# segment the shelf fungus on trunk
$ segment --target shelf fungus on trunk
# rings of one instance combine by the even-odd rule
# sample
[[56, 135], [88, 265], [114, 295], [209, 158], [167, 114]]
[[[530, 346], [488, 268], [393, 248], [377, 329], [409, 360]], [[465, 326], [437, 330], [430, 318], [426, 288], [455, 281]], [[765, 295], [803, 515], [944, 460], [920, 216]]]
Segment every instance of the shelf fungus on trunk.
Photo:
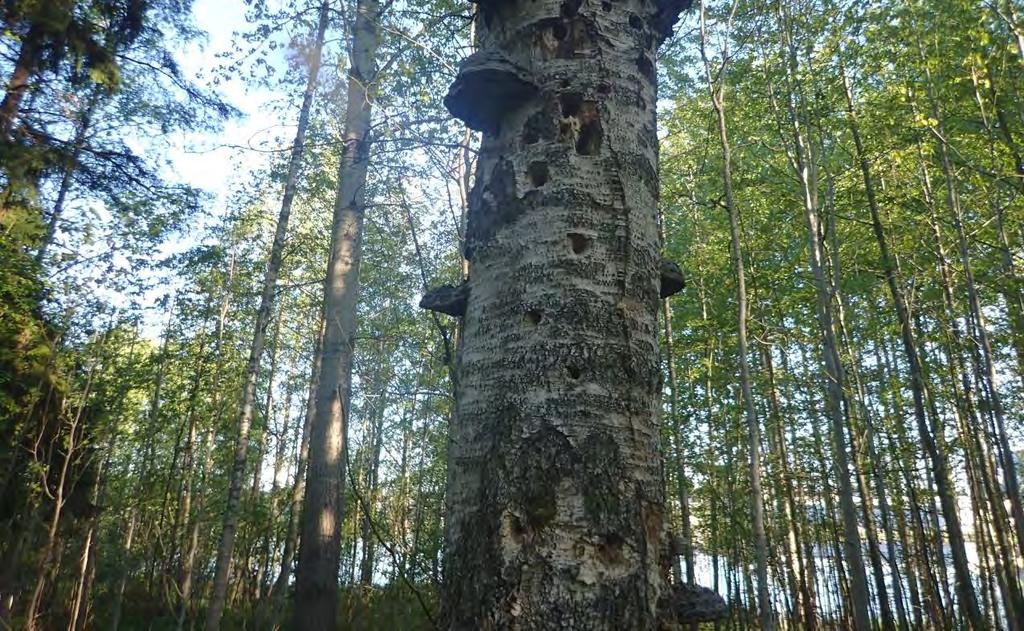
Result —
[[667, 298], [680, 292], [685, 288], [685, 280], [681, 270], [677, 264], [671, 261], [663, 260], [660, 269], [660, 296], [662, 299]]
[[[723, 619], [727, 616], [728, 606], [724, 599], [715, 591], [692, 583], [671, 584], [659, 600], [659, 616], [664, 629], [677, 629], [701, 622], [710, 622]], [[670, 571], [669, 565], [677, 558], [684, 555], [691, 542], [669, 532], [666, 537], [668, 548], [662, 569], [663, 574], [667, 577]]]
[[423, 309], [441, 313], [456, 317], [461, 317], [465, 315], [466, 307], [469, 291], [469, 285], [464, 283], [456, 287], [445, 285], [426, 291], [418, 306]]
[[665, 40], [672, 34], [674, 26], [682, 12], [688, 10], [692, 4], [692, 0], [656, 0], [657, 11], [652, 22], [652, 29], [658, 37], [660, 42]]
[[728, 609], [725, 600], [716, 592], [708, 588], [688, 583], [671, 585], [668, 592], [664, 594], [659, 605], [663, 612], [662, 620], [673, 620], [678, 625], [686, 625], [702, 622], [710, 622], [727, 618]]
[[461, 63], [458, 74], [443, 102], [453, 116], [465, 122], [467, 126], [477, 131], [496, 132], [500, 122], [508, 112], [518, 107], [534, 96], [538, 89], [525, 70], [511, 61], [499, 51], [492, 49], [483, 49], [472, 54]]

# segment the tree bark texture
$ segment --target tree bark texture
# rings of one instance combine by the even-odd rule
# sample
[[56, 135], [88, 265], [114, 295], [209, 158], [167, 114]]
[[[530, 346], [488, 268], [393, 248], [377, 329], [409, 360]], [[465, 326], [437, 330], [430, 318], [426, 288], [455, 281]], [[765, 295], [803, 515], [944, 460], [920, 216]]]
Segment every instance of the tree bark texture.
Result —
[[465, 252], [472, 266], [459, 369], [457, 408], [450, 440], [444, 598], [449, 629], [574, 628], [583, 629], [648, 629], [659, 625], [659, 600], [668, 595], [665, 513], [658, 417], [658, 329], [660, 242], [657, 222], [656, 49], [687, 2], [548, 0], [491, 1], [480, 3], [477, 25], [480, 49], [463, 64], [446, 102], [451, 112], [484, 133], [470, 208]]

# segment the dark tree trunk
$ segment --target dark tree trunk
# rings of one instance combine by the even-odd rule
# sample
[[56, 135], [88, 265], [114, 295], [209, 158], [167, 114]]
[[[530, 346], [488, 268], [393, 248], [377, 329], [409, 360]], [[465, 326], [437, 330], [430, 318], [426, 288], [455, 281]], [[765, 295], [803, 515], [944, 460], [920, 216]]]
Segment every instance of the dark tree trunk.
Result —
[[15, 122], [20, 112], [22, 102], [29, 89], [32, 77], [36, 72], [39, 61], [41, 42], [43, 34], [40, 27], [33, 25], [23, 38], [10, 78], [7, 83], [5, 95], [0, 105], [0, 140], [8, 140], [14, 128]]

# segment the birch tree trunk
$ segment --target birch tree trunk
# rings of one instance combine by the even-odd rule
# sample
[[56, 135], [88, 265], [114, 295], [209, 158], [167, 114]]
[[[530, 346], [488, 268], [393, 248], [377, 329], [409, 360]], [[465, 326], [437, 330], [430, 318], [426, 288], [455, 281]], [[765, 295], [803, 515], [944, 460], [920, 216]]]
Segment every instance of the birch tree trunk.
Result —
[[[95, 580], [99, 543], [100, 512], [98, 512], [90, 518], [84, 542], [76, 593], [69, 618], [70, 631], [82, 631], [88, 628], [92, 612], [92, 591]], [[119, 432], [115, 428], [110, 435], [103, 449], [104, 456], [99, 468], [91, 493], [90, 503], [94, 506], [100, 506], [107, 482], [106, 478], [114, 448]], [[123, 410], [123, 404], [127, 387], [121, 392], [112, 418], [119, 419]], [[127, 352], [130, 358], [134, 358], [134, 339]]]
[[[189, 395], [186, 416], [186, 424], [188, 428], [182, 472], [181, 494], [176, 522], [185, 532], [180, 550], [180, 581], [176, 584], [178, 601], [175, 608], [176, 625], [177, 631], [182, 631], [191, 591], [192, 575], [192, 565], [194, 560], [195, 548], [188, 533], [193, 517], [193, 497], [198, 485], [196, 451], [198, 435], [197, 429], [196, 406], [205, 366], [204, 352], [206, 341], [206, 334], [200, 334], [199, 349], [199, 360], [194, 373]], [[204, 452], [210, 453], [209, 439]], [[177, 527], [174, 539], [177, 546]]]
[[[996, 423], [995, 439], [997, 444], [1004, 476], [1005, 492], [1009, 499], [1019, 553], [1024, 557], [1024, 503], [1005, 425], [1005, 412], [998, 388], [992, 348], [970, 260], [970, 254], [957, 185], [957, 176], [953, 169], [944, 123], [933, 84], [930, 69], [925, 65], [924, 72], [926, 93], [943, 174], [945, 182], [946, 201], [957, 238], [957, 247], [965, 281], [971, 318], [968, 328], [974, 330], [975, 342], [981, 351], [984, 383]], [[969, 609], [973, 619], [981, 620], [975, 600], [973, 609]], [[926, 63], [922, 45], [918, 41], [918, 49], [922, 64]]]
[[[266, 586], [268, 598], [263, 600], [263, 604], [269, 604], [274, 581], [272, 572], [280, 534], [277, 526], [280, 500], [280, 481], [282, 474], [286, 474], [286, 453], [288, 449], [288, 438], [291, 432], [291, 402], [295, 389], [292, 384], [296, 369], [297, 356], [293, 356], [285, 380], [285, 397], [282, 407], [282, 420], [275, 439], [275, 451], [268, 510], [269, 519], [265, 528], [259, 565], [260, 587]], [[261, 607], [261, 613], [265, 610]]]
[[[736, 279], [737, 321], [737, 335], [741, 388], [748, 433], [751, 518], [754, 537], [754, 550], [757, 585], [758, 606], [761, 628], [767, 631], [774, 629], [775, 623], [768, 583], [767, 552], [768, 547], [764, 521], [764, 500], [761, 481], [761, 451], [760, 428], [753, 398], [748, 351], [747, 329], [748, 311], [744, 261], [741, 242], [739, 213], [734, 198], [732, 181], [731, 146], [729, 142], [725, 109], [725, 77], [728, 67], [729, 49], [723, 44], [722, 62], [715, 77], [706, 49], [707, 37], [705, 6], [702, 0], [700, 6], [700, 48], [710, 100], [716, 116], [719, 141], [722, 152], [722, 179], [726, 210], [729, 217], [731, 258]], [[728, 21], [731, 29], [732, 12]], [[734, 2], [732, 11], [737, 7]]]
[[178, 586], [179, 603], [175, 613], [175, 631], [183, 631], [192, 609], [195, 560], [198, 554], [202, 521], [198, 515], [204, 502], [203, 494], [193, 492], [205, 483], [213, 465], [214, 433], [223, 415], [221, 385], [224, 373], [224, 355], [222, 351], [225, 339], [225, 327], [230, 306], [231, 286], [234, 279], [235, 267], [234, 242], [229, 249], [231, 253], [225, 280], [221, 289], [215, 333], [216, 342], [213, 351], [216, 360], [212, 383], [211, 408], [213, 412], [213, 418], [204, 436], [202, 447], [202, 460], [198, 470], [192, 473], [190, 482], [191, 492], [195, 497], [195, 506], [190, 508], [191, 517], [182, 524], [189, 531], [182, 550], [180, 582]]
[[779, 511], [786, 525], [786, 533], [790, 548], [795, 560], [795, 568], [799, 589], [799, 597], [795, 599], [800, 605], [799, 617], [795, 620], [800, 628], [811, 630], [817, 628], [816, 611], [816, 601], [813, 565], [813, 554], [802, 554], [804, 538], [803, 532], [803, 519], [798, 511], [794, 479], [801, 477], [801, 472], [796, 468], [791, 466], [783, 427], [784, 419], [778, 395], [771, 346], [762, 345], [762, 361], [769, 382], [769, 402], [774, 427], [769, 432], [769, 443], [777, 454], [780, 478], [779, 482], [783, 489], [779, 502], [781, 506]]
[[235, 537], [238, 527], [240, 503], [248, 453], [249, 434], [253, 416], [256, 385], [266, 339], [266, 330], [272, 315], [277, 282], [280, 271], [292, 204], [295, 197], [308, 124], [320, 66], [323, 43], [329, 21], [330, 0], [324, 0], [320, 7], [316, 34], [309, 65], [309, 70], [296, 132], [292, 147], [279, 216], [263, 282], [262, 292], [242, 390], [237, 424], [238, 430], [220, 541], [217, 554], [212, 591], [206, 622], [206, 631], [217, 631], [226, 605], [229, 572]]
[[[685, 563], [685, 580], [689, 583], [695, 583], [695, 573], [693, 537], [692, 532], [689, 496], [687, 486], [685, 462], [685, 450], [678, 413], [678, 379], [675, 365], [674, 338], [672, 322], [672, 311], [669, 298], [662, 300], [662, 313], [665, 342], [665, 354], [668, 376], [670, 427], [673, 439], [670, 446], [673, 451], [672, 455], [675, 465], [676, 494], [680, 510], [680, 527], [679, 538], [682, 543], [682, 549], [676, 551]], [[678, 583], [683, 581], [683, 570], [677, 565]], [[660, 238], [664, 241], [664, 222], [660, 224]]]
[[[36, 563], [34, 585], [24, 617], [26, 631], [34, 631], [40, 627], [37, 618], [40, 614], [46, 580], [55, 551], [59, 556], [58, 532], [66, 499], [70, 494], [74, 482], [69, 478], [72, 463], [84, 446], [83, 413], [88, 404], [95, 376], [100, 367], [98, 359], [90, 368], [80, 403], [76, 411], [69, 419], [63, 437], [59, 429], [56, 439], [63, 443], [53, 450], [54, 455], [63, 451], [58, 477], [52, 494], [48, 488], [48, 469], [43, 469], [42, 481], [43, 491], [53, 503], [44, 541]], [[105, 336], [99, 339], [99, 348], [102, 349], [106, 340]]]
[[324, 332], [323, 322], [321, 321], [313, 350], [313, 356], [309, 384], [309, 393], [307, 398], [297, 453], [296, 466], [290, 494], [289, 517], [278, 574], [269, 596], [271, 610], [270, 617], [270, 629], [277, 629], [283, 608], [296, 551], [298, 547], [298, 540], [309, 448], [310, 426], [315, 406], [315, 398], [320, 378], [322, 339]]
[[[1006, 228], [1006, 211], [993, 197], [990, 203], [995, 219], [995, 224], [999, 241], [1003, 277], [999, 291], [1005, 300], [1010, 332], [1011, 343], [1016, 353], [1018, 377], [1024, 385], [1024, 282], [1018, 274], [1017, 266], [1014, 261], [1013, 247], [1020, 247], [1020, 239], [1012, 239]], [[999, 130], [998, 136], [1010, 154], [1012, 160], [1011, 167], [1018, 176], [1020, 188], [1024, 191], [1024, 161], [1014, 137], [1009, 117], [1004, 108], [1003, 99], [990, 62], [987, 66], [984, 78], [988, 84], [990, 96]], [[994, 122], [986, 115], [981, 95], [977, 73], [972, 72], [975, 93], [983, 123], [991, 138], [990, 150], [995, 156], [994, 140], [997, 136], [994, 129]]]
[[296, 585], [294, 629], [302, 630], [334, 629], [337, 604], [337, 589], [345, 473], [345, 439], [349, 410], [363, 224], [366, 207], [365, 194], [370, 148], [369, 141], [380, 11], [378, 0], [358, 0], [352, 34], [345, 126], [334, 212], [331, 251], [325, 284], [324, 309], [324, 332], [320, 355], [321, 365], [310, 429], [309, 457], [304, 499]]
[[[383, 428], [388, 381], [383, 368], [379, 370], [377, 393], [378, 400], [372, 407], [369, 432], [368, 454], [364, 478], [362, 506], [360, 512], [362, 513], [360, 539], [362, 543], [363, 555], [361, 560], [359, 582], [364, 585], [372, 585], [376, 556], [376, 538], [374, 530], [374, 515], [380, 475], [380, 463], [383, 444]], [[383, 343], [381, 342], [379, 352], [383, 362]]]
[[[142, 495], [142, 489], [152, 483], [151, 475], [153, 463], [155, 459], [155, 444], [158, 432], [162, 399], [161, 394], [167, 368], [168, 354], [175, 312], [175, 304], [172, 299], [168, 307], [167, 321], [163, 333], [163, 340], [157, 358], [157, 368], [147, 416], [142, 432], [144, 443], [142, 461], [139, 474], [134, 483], [136, 497]], [[132, 557], [134, 534], [143, 510], [140, 502], [133, 502], [126, 518], [124, 543], [121, 552], [119, 575], [112, 597], [113, 601], [109, 608], [112, 612], [110, 630], [118, 631], [122, 613], [124, 595], [128, 582], [135, 569], [136, 562]]]
[[509, 628], [646, 629], [693, 613], [677, 617], [658, 607], [670, 601], [658, 416], [660, 381], [657, 322], [660, 259], [657, 221], [656, 49], [687, 2], [482, 1], [477, 18], [479, 51], [465, 61], [445, 103], [453, 114], [484, 133], [470, 209], [465, 250], [471, 265], [460, 358], [457, 405], [450, 436], [444, 598], [446, 624], [449, 629]]
[[798, 70], [796, 51], [789, 26], [790, 19], [783, 7], [783, 3], [779, 3], [779, 21], [782, 32], [783, 51], [788, 61], [786, 80], [789, 89], [786, 104], [793, 135], [793, 165], [800, 180], [809, 251], [809, 264], [816, 292], [816, 308], [821, 340], [826, 386], [826, 415], [829, 419], [835, 474], [838, 479], [840, 512], [843, 529], [843, 546], [850, 573], [850, 596], [853, 624], [858, 631], [866, 631], [871, 628], [869, 610], [870, 597], [863, 559], [856, 505], [854, 501], [846, 429], [844, 384], [845, 375], [838, 351], [832, 302], [825, 273], [820, 233], [820, 220], [813, 160], [797, 109], [801, 102], [794, 88], [794, 77]]

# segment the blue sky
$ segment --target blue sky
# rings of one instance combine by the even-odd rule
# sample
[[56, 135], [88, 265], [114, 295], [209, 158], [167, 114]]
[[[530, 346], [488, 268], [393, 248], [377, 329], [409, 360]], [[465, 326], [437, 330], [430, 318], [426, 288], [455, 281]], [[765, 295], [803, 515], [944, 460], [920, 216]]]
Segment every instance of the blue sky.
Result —
[[234, 50], [233, 34], [246, 28], [245, 7], [241, 0], [195, 0], [194, 15], [197, 25], [208, 34], [205, 44], [191, 44], [178, 59], [183, 69], [190, 77], [201, 77], [200, 82], [216, 90], [221, 97], [242, 112], [242, 116], [227, 123], [219, 133], [194, 135], [181, 139], [172, 154], [175, 170], [174, 176], [192, 185], [209, 191], [217, 196], [217, 210], [222, 209], [230, 186], [263, 163], [266, 155], [253, 151], [244, 151], [234, 148], [257, 143], [271, 133], [284, 131], [281, 126], [288, 123], [270, 109], [269, 104], [277, 95], [265, 89], [252, 89], [237, 75], [224, 77], [214, 86], [211, 81], [221, 60], [216, 55]]
[[[216, 133], [192, 133], [157, 139], [152, 143], [146, 138], [127, 138], [126, 142], [137, 152], [148, 154], [157, 162], [167, 159], [170, 164], [163, 169], [166, 179], [206, 190], [212, 198], [184, 233], [172, 236], [160, 249], [157, 259], [182, 252], [196, 245], [203, 237], [205, 228], [215, 225], [223, 219], [232, 190], [252, 179], [252, 173], [265, 165], [270, 154], [243, 147], [277, 148], [289, 145], [294, 134], [298, 103], [289, 102], [286, 95], [281, 92], [255, 86], [244, 80], [242, 73], [227, 74], [220, 70], [226, 61], [237, 56], [236, 33], [251, 29], [245, 18], [245, 3], [241, 0], [195, 0], [193, 15], [196, 26], [206, 32], [206, 37], [190, 43], [173, 52], [184, 76], [197, 85], [214, 92], [240, 112], [239, 116], [226, 122]], [[157, 274], [163, 277], [147, 294], [147, 302], [153, 306], [160, 297], [176, 294], [181, 280], [154, 269], [142, 272], [146, 276]], [[162, 309], [156, 308], [145, 314], [144, 334], [155, 341], [161, 334], [165, 317]], [[102, 281], [97, 289], [112, 305], [124, 305], [128, 297], [104, 288]], [[284, 65], [284, 46], [270, 60]], [[282, 0], [268, 0], [271, 8], [281, 5]], [[268, 212], [270, 222], [276, 214]]]

